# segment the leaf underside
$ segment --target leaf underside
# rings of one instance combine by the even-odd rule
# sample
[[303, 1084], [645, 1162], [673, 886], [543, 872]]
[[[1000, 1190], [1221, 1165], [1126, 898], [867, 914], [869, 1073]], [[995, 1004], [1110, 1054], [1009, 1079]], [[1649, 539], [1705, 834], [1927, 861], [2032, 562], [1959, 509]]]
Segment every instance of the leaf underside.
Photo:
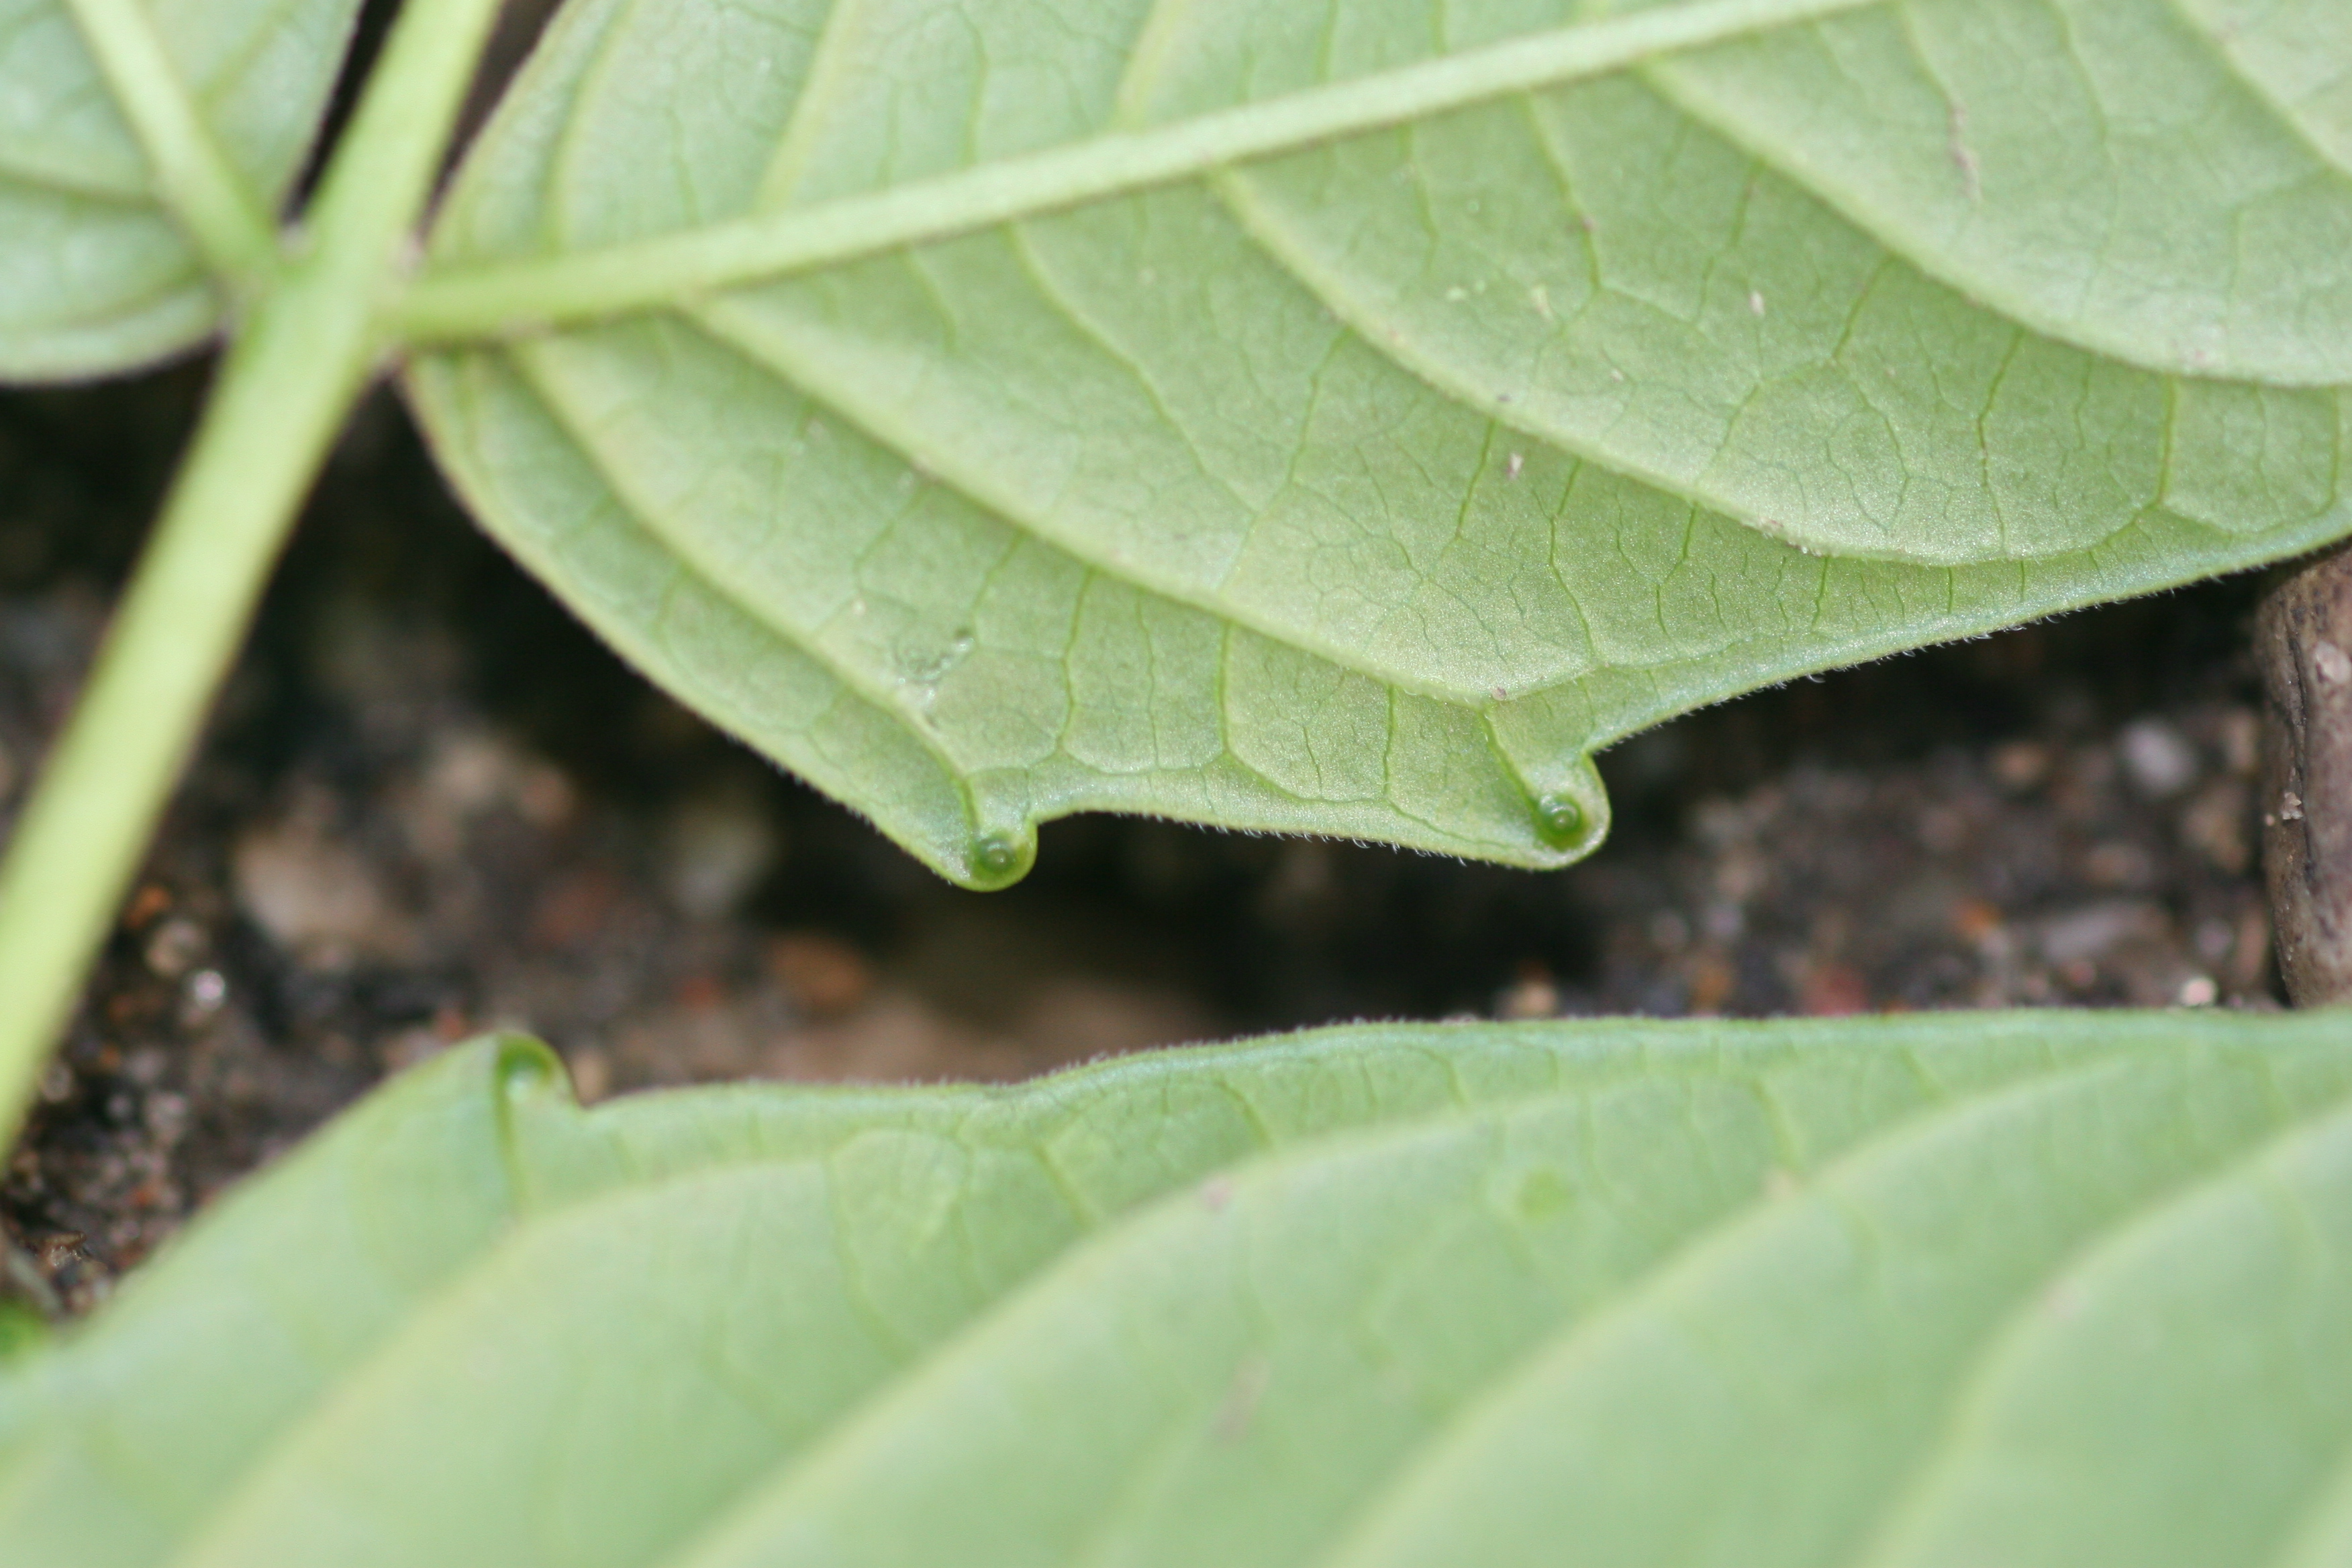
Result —
[[[629, 657], [695, 706], [854, 806], [947, 876], [987, 886], [1020, 873], [1041, 820], [1086, 808], [1370, 838], [1540, 867], [1585, 853], [1606, 824], [1591, 752], [1663, 717], [1763, 683], [2298, 552], [2352, 527], [2340, 469], [2352, 342], [2352, 14], [2332, 0], [1885, 0], [1541, 89], [1460, 98], [1458, 107], [1120, 195], [916, 242], [794, 275], [688, 292], [565, 331], [531, 331], [522, 289], [511, 340], [420, 356], [407, 384], [442, 460], [490, 530]], [[580, 254], [770, 214], [825, 226], [832, 204], [1233, 111], [1271, 113], [1329, 84], [1402, 82], [1414, 67], [1580, 24], [1562, 0], [1337, 0], [1320, 7], [1228, 0], [754, 0], [659, 5], [572, 0], [468, 161], [436, 230], [429, 275]]]
[[[221, 311], [214, 280], [158, 200], [146, 161], [62, 0], [0, 0], [0, 380], [58, 380], [133, 369], [195, 343], [215, 330]], [[151, 10], [159, 37], [227, 158], [266, 211], [285, 198], [312, 142], [357, 13], [357, 0], [153, 0]]]
[[47, 1564], [623, 1565], [1198, 1563], [2305, 1564], [2352, 1562], [2352, 1043], [2340, 1019], [2006, 1014], [1865, 1021], [1364, 1027], [1127, 1059], [1012, 1090], [726, 1088], [573, 1109], [536, 1047], [484, 1041], [402, 1079], [204, 1221], [87, 1329], [0, 1369], [0, 1531], [12, 1562]]

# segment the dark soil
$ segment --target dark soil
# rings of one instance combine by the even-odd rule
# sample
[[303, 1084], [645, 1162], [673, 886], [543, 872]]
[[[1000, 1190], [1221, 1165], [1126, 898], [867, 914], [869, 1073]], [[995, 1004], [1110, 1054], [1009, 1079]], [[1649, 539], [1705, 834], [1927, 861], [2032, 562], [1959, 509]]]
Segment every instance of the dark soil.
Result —
[[[2245, 649], [2253, 585], [2238, 579], [1763, 692], [1652, 731], [1602, 759], [1620, 816], [1612, 841], [1581, 867], [1541, 876], [1341, 844], [1249, 838], [1105, 817], [1049, 825], [1035, 873], [1009, 893], [973, 896], [941, 884], [853, 816], [776, 773], [646, 686], [472, 531], [441, 489], [395, 406], [378, 401], [336, 459], [0, 1188], [0, 1220], [26, 1292], [82, 1310], [222, 1186], [281, 1150], [383, 1075], [494, 1025], [536, 1031], [566, 1054], [583, 1096], [711, 1079], [1013, 1079], [1108, 1051], [1343, 1019], [1604, 1013], [1760, 1015], [2010, 1005], [2276, 1005], [2254, 833], [2255, 690]], [[0, 810], [13, 812], [69, 699], [185, 431], [204, 373], [190, 366], [125, 386], [0, 397]]]

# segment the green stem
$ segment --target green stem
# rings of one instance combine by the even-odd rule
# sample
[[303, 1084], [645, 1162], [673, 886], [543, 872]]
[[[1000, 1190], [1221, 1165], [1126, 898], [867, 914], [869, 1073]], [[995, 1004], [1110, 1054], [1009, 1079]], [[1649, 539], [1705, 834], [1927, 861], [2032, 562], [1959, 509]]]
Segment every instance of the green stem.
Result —
[[499, 0], [410, 0], [320, 194], [308, 250], [262, 289], [229, 351], [200, 428], [79, 705], [16, 827], [0, 879], [0, 1144], [15, 1133], [47, 1049], [61, 1029], [236, 649], [284, 539], [331, 446], [384, 352], [381, 321], [404, 274], [410, 240]]

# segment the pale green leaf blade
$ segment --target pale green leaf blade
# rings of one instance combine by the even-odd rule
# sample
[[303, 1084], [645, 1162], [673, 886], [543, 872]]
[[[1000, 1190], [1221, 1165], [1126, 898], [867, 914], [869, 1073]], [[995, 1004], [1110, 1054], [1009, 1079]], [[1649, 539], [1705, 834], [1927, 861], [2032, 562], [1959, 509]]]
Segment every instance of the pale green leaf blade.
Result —
[[2352, 166], [2352, 72], [2342, 56], [2347, 21], [2340, 8], [2323, 0], [2184, 0], [2181, 9], [2215, 41], [2251, 91], [2275, 107], [2322, 156], [2340, 166]]
[[[1583, 1562], [1778, 1564], [1861, 1561], [1925, 1474], [2012, 1469], [2018, 1455], [1978, 1453], [1977, 1403], [2015, 1347], [2074, 1312], [2088, 1294], [2110, 1308], [2091, 1258], [2261, 1179], [2255, 1173], [2302, 1140], [2339, 1138], [2351, 1119], [2341, 1056], [2327, 1050], [2304, 1061], [2189, 1059], [2119, 1078], [2039, 1083], [1874, 1148], [1778, 1212], [1756, 1217], [1550, 1344], [1410, 1472], [1332, 1561], [1370, 1565], [1423, 1562], [1439, 1539], [1494, 1563], [1544, 1562], [1533, 1543], [1591, 1519]], [[2029, 1401], [2080, 1443], [2052, 1459], [2038, 1496], [1972, 1510], [1942, 1542], [1945, 1562], [2070, 1561], [2063, 1542], [2096, 1562], [2183, 1563], [2258, 1560], [2352, 1439], [2352, 1414], [2326, 1414], [2241, 1356], [2240, 1345], [2293, 1360], [2305, 1349], [2303, 1279], [2232, 1278], [2228, 1258], [2171, 1258], [2207, 1308], [2161, 1358], [2133, 1357], [2146, 1382], [2127, 1396], [2106, 1363], [2116, 1345], [2069, 1333], [2072, 1353]], [[2202, 1479], [2218, 1496], [2172, 1495], [2227, 1439], [2215, 1419], [2277, 1432], [2269, 1470], [2246, 1453]], [[2310, 1370], [2322, 1383], [2343, 1376], [2342, 1345], [2322, 1344]], [[2340, 1231], [2310, 1249], [2322, 1267], [2347, 1238]], [[2169, 1528], [2179, 1510], [2208, 1515], [2187, 1534]], [[2158, 1422], [2143, 1406], [2178, 1400]]]
[[[416, 319], [452, 345], [415, 360], [408, 385], [442, 460], [490, 530], [656, 679], [961, 881], [994, 886], [1028, 864], [1036, 822], [1088, 808], [1364, 837], [1544, 867], [1588, 851], [1606, 825], [1591, 752], [1671, 713], [1775, 679], [2274, 559], [2342, 534], [2346, 247], [2325, 238], [2352, 199], [2330, 160], [2352, 40], [2330, 8], [2120, 0], [1868, 1], [1676, 0], [1615, 19], [1557, 4], [1354, 0], [1310, 8], [1223, 0], [787, 0], [648, 9], [586, 0], [568, 7], [468, 163], [439, 222]], [[2039, 184], [2013, 168], [2051, 114], [2069, 26], [2128, 139], [2094, 149], [2067, 119]], [[2221, 276], [2233, 168], [2254, 203], [2292, 188], [2308, 234]], [[1963, 159], [1943, 117], [1920, 150], [1920, 59], [1972, 50]], [[822, 261], [699, 271], [701, 239]], [[1664, 54], [1614, 42], [1663, 16], [1709, 44]]]
[[[2347, 1503], [2352, 1503], [2352, 1117], [2339, 1112], [2315, 1122], [2087, 1253], [2009, 1327], [1951, 1420], [1941, 1459], [1916, 1480], [1872, 1553], [1872, 1562], [1921, 1565], [1995, 1560], [2025, 1565], [2080, 1563], [2099, 1552], [2133, 1562], [2256, 1559], [2299, 1564], [2346, 1561]], [[2063, 1507], [2051, 1507], [2057, 1477], [2074, 1478]], [[2173, 1434], [2166, 1446], [2131, 1441], [2143, 1429]]]
[[[2341, 1173], [2352, 1047], [2336, 1018], [2018, 1015], [1780, 1023], [1362, 1028], [1128, 1059], [1011, 1090], [743, 1088], [626, 1100], [583, 1115], [546, 1093], [534, 1057], [479, 1047], [402, 1085], [205, 1225], [90, 1330], [0, 1371], [0, 1525], [62, 1563], [447, 1563], [1615, 1562], [1940, 1562], [1994, 1542], [2021, 1561], [2216, 1562], [2215, 1541], [2321, 1550], [2340, 1521], [2352, 1353], [2338, 1309], [2352, 1255]], [[401, 1235], [399, 1285], [346, 1246], [352, 1151], [402, 1142], [497, 1165], [472, 1205], [396, 1183], [369, 1183], [374, 1235]], [[268, 1415], [188, 1498], [156, 1510], [147, 1471], [221, 1402]], [[320, 1266], [252, 1257], [261, 1215], [288, 1247], [331, 1241]], [[329, 1310], [355, 1264], [371, 1307], [339, 1325]], [[307, 1365], [272, 1350], [292, 1329], [318, 1346]]]
[[[191, 345], [215, 329], [220, 301], [201, 258], [158, 199], [145, 158], [64, 0], [0, 0], [0, 380], [60, 380], [133, 368]], [[271, 210], [286, 197], [314, 140], [358, 10], [357, 0], [155, 0], [148, 8], [152, 26], [195, 106], [256, 201]]]
[[[1016, 1209], [1038, 1196], [1040, 1160], [1092, 1223], [1276, 1140], [1450, 1101], [1524, 1093], [1569, 1075], [1612, 1071], [1648, 1037], [1500, 1034], [1449, 1062], [1423, 1031], [1357, 1030], [1315, 1048], [1248, 1052], [1250, 1073], [1228, 1086], [1216, 1051], [1194, 1052], [1189, 1075], [1107, 1068], [1068, 1079], [1070, 1092], [714, 1090], [650, 1098], [583, 1117], [552, 1093], [547, 1053], [529, 1042], [487, 1042], [445, 1058], [382, 1092], [166, 1252], [65, 1353], [21, 1363], [0, 1379], [0, 1532], [37, 1562], [142, 1563], [164, 1560], [265, 1450], [293, 1426], [520, 1215], [547, 1215], [616, 1185], [691, 1175], [718, 1165], [784, 1165], [826, 1157], [871, 1132], [906, 1143], [957, 1140], [1015, 1152], [1011, 1161], [981, 1162], [964, 1200]], [[189, 1347], [217, 1343], [230, 1352], [191, 1355]]]
[[[1251, 1171], [1214, 1213], [1162, 1210], [1039, 1287], [743, 1511], [697, 1564], [966, 1563], [1839, 1563], [1931, 1437], [1947, 1391], [1986, 1331], [2079, 1241], [2352, 1089], [2339, 1051], [2294, 1080], [2302, 1097], [2268, 1095], [2275, 1058], [2190, 1050], [2058, 1070], [1944, 1108], [1907, 1107], [1853, 1151], [1815, 1137], [1801, 1099], [1629, 1094], [1475, 1120], [1476, 1155], [1424, 1132]], [[982, 1435], [1007, 1411], [1087, 1408], [1107, 1413], [1048, 1436], [1044, 1486], [1022, 1478], [1036, 1449], [990, 1446]], [[2069, 1518], [2080, 1468], [2036, 1499], [2043, 1514]], [[2352, 1428], [2341, 1416], [2300, 1445], [2323, 1459]], [[2094, 1521], [2084, 1561], [2142, 1561], [2108, 1551]], [[1623, 1131], [1641, 1152], [1607, 1151], [1605, 1131]], [[909, 1492], [928, 1500], [919, 1512], [887, 1505]]]
[[2352, 377], [2352, 165], [2326, 87], [2352, 56], [2352, 21], [2325, 4], [2241, 5], [2230, 0], [1919, 0], [1664, 65], [1658, 75], [1679, 100], [1775, 165], [1796, 173], [1851, 216], [1933, 271], [2039, 330], [2128, 362], [2162, 369], [2292, 385], [2336, 385]]
[[407, 1315], [415, 1301], [485, 1246], [516, 1210], [508, 1160], [501, 1153], [509, 1118], [551, 1090], [557, 1074], [544, 1047], [519, 1041], [489, 1043], [447, 1058], [383, 1089], [286, 1160], [268, 1179], [226, 1198], [192, 1237], [152, 1262], [106, 1310], [101, 1325], [66, 1353], [35, 1353], [0, 1369], [0, 1510], [11, 1551], [24, 1563], [157, 1563], [280, 1430]]

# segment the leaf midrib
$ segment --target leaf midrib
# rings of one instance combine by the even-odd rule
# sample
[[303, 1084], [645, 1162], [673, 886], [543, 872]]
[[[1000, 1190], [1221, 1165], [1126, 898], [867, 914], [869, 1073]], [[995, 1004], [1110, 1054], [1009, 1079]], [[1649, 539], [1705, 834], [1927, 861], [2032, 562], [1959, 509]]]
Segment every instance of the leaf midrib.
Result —
[[1552, 29], [1401, 68], [1223, 109], [1147, 129], [1111, 131], [1077, 142], [857, 195], [549, 257], [431, 265], [388, 314], [393, 333], [413, 345], [447, 344], [614, 316], [1036, 216], [1510, 95], [1604, 74], [1654, 58], [1881, 4], [1882, 0], [1696, 0]]

